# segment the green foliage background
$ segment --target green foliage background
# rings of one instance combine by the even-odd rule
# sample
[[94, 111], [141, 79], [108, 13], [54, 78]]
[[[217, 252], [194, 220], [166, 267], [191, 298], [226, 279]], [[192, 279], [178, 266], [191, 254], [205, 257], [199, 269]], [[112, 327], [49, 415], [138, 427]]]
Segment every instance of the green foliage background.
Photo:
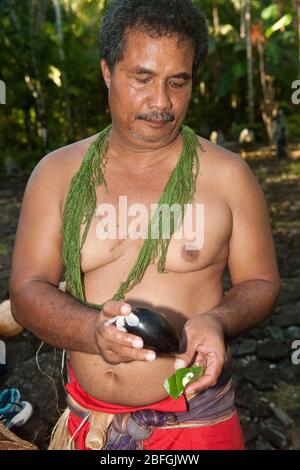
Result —
[[[30, 171], [39, 159], [50, 150], [98, 132], [110, 119], [107, 103], [107, 94], [100, 72], [97, 45], [99, 28], [107, 0], [0, 0], [0, 79], [6, 83], [6, 105], [0, 105], [0, 171], [4, 171], [4, 160], [13, 159], [23, 171]], [[206, 13], [210, 34], [210, 54], [196, 82], [187, 122], [198, 132], [207, 138], [214, 129], [221, 129], [228, 140], [235, 140], [243, 127], [248, 126], [246, 38], [241, 36], [241, 8], [243, 0], [219, 1], [195, 0]], [[266, 73], [274, 88], [276, 101], [284, 111], [288, 125], [290, 140], [297, 139], [300, 122], [299, 108], [291, 103], [291, 83], [299, 77], [299, 19], [299, 0], [272, 1], [266, 0], [251, 0], [252, 23], [259, 24], [265, 38], [265, 61]], [[260, 105], [262, 97], [257, 49], [253, 46], [254, 58], [255, 122], [250, 126], [255, 130], [257, 140], [266, 141], [267, 137], [261, 116]], [[61, 15], [60, 32], [58, 27], [57, 6]], [[213, 15], [217, 12], [219, 25], [217, 29]]]

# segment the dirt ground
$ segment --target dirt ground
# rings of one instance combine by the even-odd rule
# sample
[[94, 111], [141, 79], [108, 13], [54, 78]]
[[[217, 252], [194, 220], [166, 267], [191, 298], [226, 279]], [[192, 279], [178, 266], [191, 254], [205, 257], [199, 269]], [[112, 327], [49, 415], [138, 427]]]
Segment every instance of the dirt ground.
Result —
[[[282, 282], [282, 291], [275, 313], [260, 327], [232, 342], [235, 369], [236, 401], [245, 435], [248, 449], [300, 449], [300, 366], [293, 365], [291, 359], [293, 340], [300, 340], [300, 205], [300, 145], [295, 145], [290, 148], [290, 158], [286, 160], [278, 160], [272, 156], [269, 147], [257, 149], [247, 154], [247, 160], [261, 184], [267, 198], [276, 246]], [[61, 353], [46, 345], [41, 348], [38, 355], [39, 371], [36, 360], [36, 354], [41, 344], [40, 340], [25, 330], [21, 335], [6, 340], [8, 368], [6, 374], [0, 378], [0, 389], [9, 386], [15, 386], [20, 389], [23, 399], [28, 400], [34, 405], [34, 416], [24, 427], [14, 431], [20, 436], [34, 443], [41, 449], [47, 448], [50, 432], [60, 411], [64, 408], [65, 396], [60, 375]], [[8, 298], [8, 281], [10, 274], [12, 249], [26, 180], [1, 178], [0, 183], [0, 209], [1, 213], [0, 236], [0, 302]], [[229, 280], [225, 276], [223, 284], [229, 288]]]

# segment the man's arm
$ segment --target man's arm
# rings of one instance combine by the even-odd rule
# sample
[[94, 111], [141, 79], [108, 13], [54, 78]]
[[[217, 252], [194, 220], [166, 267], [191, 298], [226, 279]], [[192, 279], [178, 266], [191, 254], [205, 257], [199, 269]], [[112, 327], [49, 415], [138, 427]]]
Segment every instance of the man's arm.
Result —
[[228, 265], [233, 286], [220, 303], [208, 312], [196, 316], [187, 321], [184, 328], [187, 347], [186, 351], [177, 357], [174, 367], [176, 369], [197, 363], [205, 365], [205, 375], [186, 388], [186, 395], [202, 392], [215, 385], [221, 373], [225, 363], [227, 354], [224, 337], [233, 337], [256, 326], [272, 313], [280, 290], [280, 280], [277, 266], [275, 250], [270, 226], [267, 206], [261, 188], [248, 166], [240, 158], [234, 157], [229, 171], [224, 170], [223, 184], [226, 189], [226, 199], [231, 208], [232, 214], [233, 227], [229, 245]]
[[95, 354], [100, 354], [110, 363], [128, 362], [134, 360], [148, 360], [142, 343], [138, 337], [117, 330], [115, 326], [104, 326], [108, 319], [117, 315], [127, 315], [131, 310], [122, 310], [123, 303], [110, 301], [105, 304], [102, 312], [84, 305], [66, 293], [59, 290], [58, 286], [62, 270], [61, 248], [62, 244], [61, 233], [62, 219], [61, 214], [63, 189], [66, 185], [67, 172], [64, 167], [65, 163], [63, 151], [45, 157], [36, 167], [29, 180], [25, 193], [15, 242], [10, 283], [10, 297], [14, 319], [46, 342], [58, 348]]
[[277, 265], [275, 249], [269, 219], [269, 213], [263, 193], [256, 179], [247, 164], [238, 158], [226, 178], [230, 178], [230, 182], [227, 200], [231, 208], [233, 221], [233, 227], [229, 247], [228, 266], [233, 287], [229, 291], [220, 304], [207, 313], [215, 316], [221, 320], [224, 326], [226, 336], [233, 337], [257, 326], [273, 312], [280, 290], [280, 279]]
[[37, 165], [28, 182], [25, 193], [14, 247], [10, 285], [10, 296], [13, 314], [15, 319], [26, 328], [34, 332], [37, 336], [56, 347], [93, 353], [99, 353], [93, 334], [99, 312], [93, 310], [80, 304], [70, 296], [60, 291], [58, 286], [62, 270], [61, 249], [61, 203], [63, 168], [63, 157], [59, 167], [58, 157], [49, 155]]

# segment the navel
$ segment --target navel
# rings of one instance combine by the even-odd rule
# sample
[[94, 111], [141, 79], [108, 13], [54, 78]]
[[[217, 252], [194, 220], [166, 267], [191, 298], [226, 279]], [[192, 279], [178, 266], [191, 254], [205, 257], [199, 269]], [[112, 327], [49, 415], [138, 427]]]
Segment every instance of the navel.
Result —
[[117, 376], [116, 375], [115, 371], [111, 370], [107, 370], [105, 373], [106, 378], [109, 379], [113, 379]]

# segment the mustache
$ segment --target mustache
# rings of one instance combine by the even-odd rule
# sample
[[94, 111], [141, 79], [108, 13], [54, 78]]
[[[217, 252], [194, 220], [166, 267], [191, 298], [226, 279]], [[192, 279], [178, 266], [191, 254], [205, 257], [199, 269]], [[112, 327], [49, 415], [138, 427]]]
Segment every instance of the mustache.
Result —
[[159, 113], [157, 112], [152, 112], [150, 113], [137, 115], [137, 119], [141, 120], [150, 121], [158, 121], [171, 122], [175, 120], [175, 116], [173, 114], [164, 112]]

